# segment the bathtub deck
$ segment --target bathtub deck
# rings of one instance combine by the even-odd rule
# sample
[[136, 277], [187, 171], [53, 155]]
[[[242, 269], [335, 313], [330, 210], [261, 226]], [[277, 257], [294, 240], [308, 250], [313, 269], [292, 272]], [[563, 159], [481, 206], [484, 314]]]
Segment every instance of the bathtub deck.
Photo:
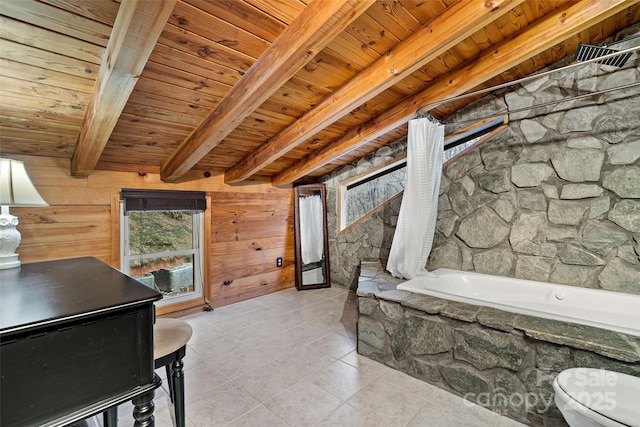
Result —
[[[570, 367], [584, 367], [605, 368], [640, 376], [640, 338], [604, 329], [512, 313], [496, 309], [451, 301], [395, 289], [402, 281], [389, 275], [378, 261], [362, 263], [357, 292], [359, 302], [358, 349], [359, 353], [459, 395], [496, 396], [497, 390], [507, 390], [506, 397], [517, 395], [538, 396], [539, 403], [553, 398], [551, 383], [557, 372]], [[522, 422], [534, 425], [542, 424], [548, 417], [561, 424], [562, 417], [553, 403], [546, 407], [527, 407], [523, 405], [497, 405], [493, 410]], [[412, 339], [413, 334], [421, 335], [420, 339]]]

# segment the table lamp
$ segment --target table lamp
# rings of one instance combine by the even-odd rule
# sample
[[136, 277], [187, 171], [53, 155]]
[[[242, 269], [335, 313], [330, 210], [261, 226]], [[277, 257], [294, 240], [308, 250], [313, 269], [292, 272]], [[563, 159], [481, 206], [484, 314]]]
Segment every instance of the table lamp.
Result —
[[15, 251], [21, 240], [21, 235], [16, 228], [19, 219], [9, 213], [9, 206], [22, 207], [33, 207], [48, 206], [36, 189], [30, 179], [25, 169], [22, 161], [0, 158], [0, 204], [1, 208], [0, 217], [0, 269], [18, 268], [21, 264]]

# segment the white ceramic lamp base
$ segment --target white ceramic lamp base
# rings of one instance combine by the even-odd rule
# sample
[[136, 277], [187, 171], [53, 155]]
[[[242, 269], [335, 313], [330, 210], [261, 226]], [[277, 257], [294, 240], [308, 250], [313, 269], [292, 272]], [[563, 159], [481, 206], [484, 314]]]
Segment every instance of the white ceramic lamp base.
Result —
[[0, 214], [0, 269], [6, 269], [20, 267], [20, 262], [18, 256], [15, 252], [21, 241], [21, 236], [19, 232], [16, 228], [18, 224], [18, 218], [10, 214]]
[[0, 256], [0, 270], [14, 268], [18, 267], [22, 264], [21, 263], [18, 258], [18, 254], [12, 254], [14, 255], [4, 256]]

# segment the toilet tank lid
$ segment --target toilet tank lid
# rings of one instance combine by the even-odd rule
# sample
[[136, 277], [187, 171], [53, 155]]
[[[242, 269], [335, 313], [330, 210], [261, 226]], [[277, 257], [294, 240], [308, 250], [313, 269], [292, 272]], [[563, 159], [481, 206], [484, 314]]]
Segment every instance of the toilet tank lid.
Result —
[[640, 419], [640, 378], [625, 374], [602, 369], [582, 368], [573, 368], [561, 372], [557, 378], [558, 385], [574, 400], [593, 411], [626, 425], [635, 425]]

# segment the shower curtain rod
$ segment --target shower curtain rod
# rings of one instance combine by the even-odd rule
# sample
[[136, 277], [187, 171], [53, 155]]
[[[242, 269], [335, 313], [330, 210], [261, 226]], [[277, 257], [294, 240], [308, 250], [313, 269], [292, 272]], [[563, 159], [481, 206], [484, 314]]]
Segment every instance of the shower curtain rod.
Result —
[[430, 112], [424, 113], [421, 111], [426, 108], [431, 108], [452, 102], [464, 99], [485, 93], [515, 85], [561, 71], [562, 71], [590, 63], [604, 60], [613, 57], [635, 51], [640, 50], [640, 46], [637, 46], [588, 60], [578, 62], [556, 69], [525, 77], [509, 82], [483, 89], [449, 98], [420, 106], [416, 111], [416, 115], [421, 116], [428, 116]]
[[[472, 119], [452, 122], [442, 124], [446, 125], [474, 123], [487, 119], [500, 117], [505, 115], [517, 113], [537, 108], [561, 103], [574, 100], [581, 99], [614, 91], [624, 89], [632, 88], [640, 85], [640, 81], [626, 85], [606, 89], [599, 91], [570, 97], [529, 106], [513, 110], [508, 110]], [[521, 120], [522, 119], [513, 119], [509, 118], [509, 122]]]
[[622, 43], [629, 41], [633, 39], [640, 38], [640, 34], [636, 34], [619, 40], [608, 43], [603, 43], [603, 47], [606, 47]]

